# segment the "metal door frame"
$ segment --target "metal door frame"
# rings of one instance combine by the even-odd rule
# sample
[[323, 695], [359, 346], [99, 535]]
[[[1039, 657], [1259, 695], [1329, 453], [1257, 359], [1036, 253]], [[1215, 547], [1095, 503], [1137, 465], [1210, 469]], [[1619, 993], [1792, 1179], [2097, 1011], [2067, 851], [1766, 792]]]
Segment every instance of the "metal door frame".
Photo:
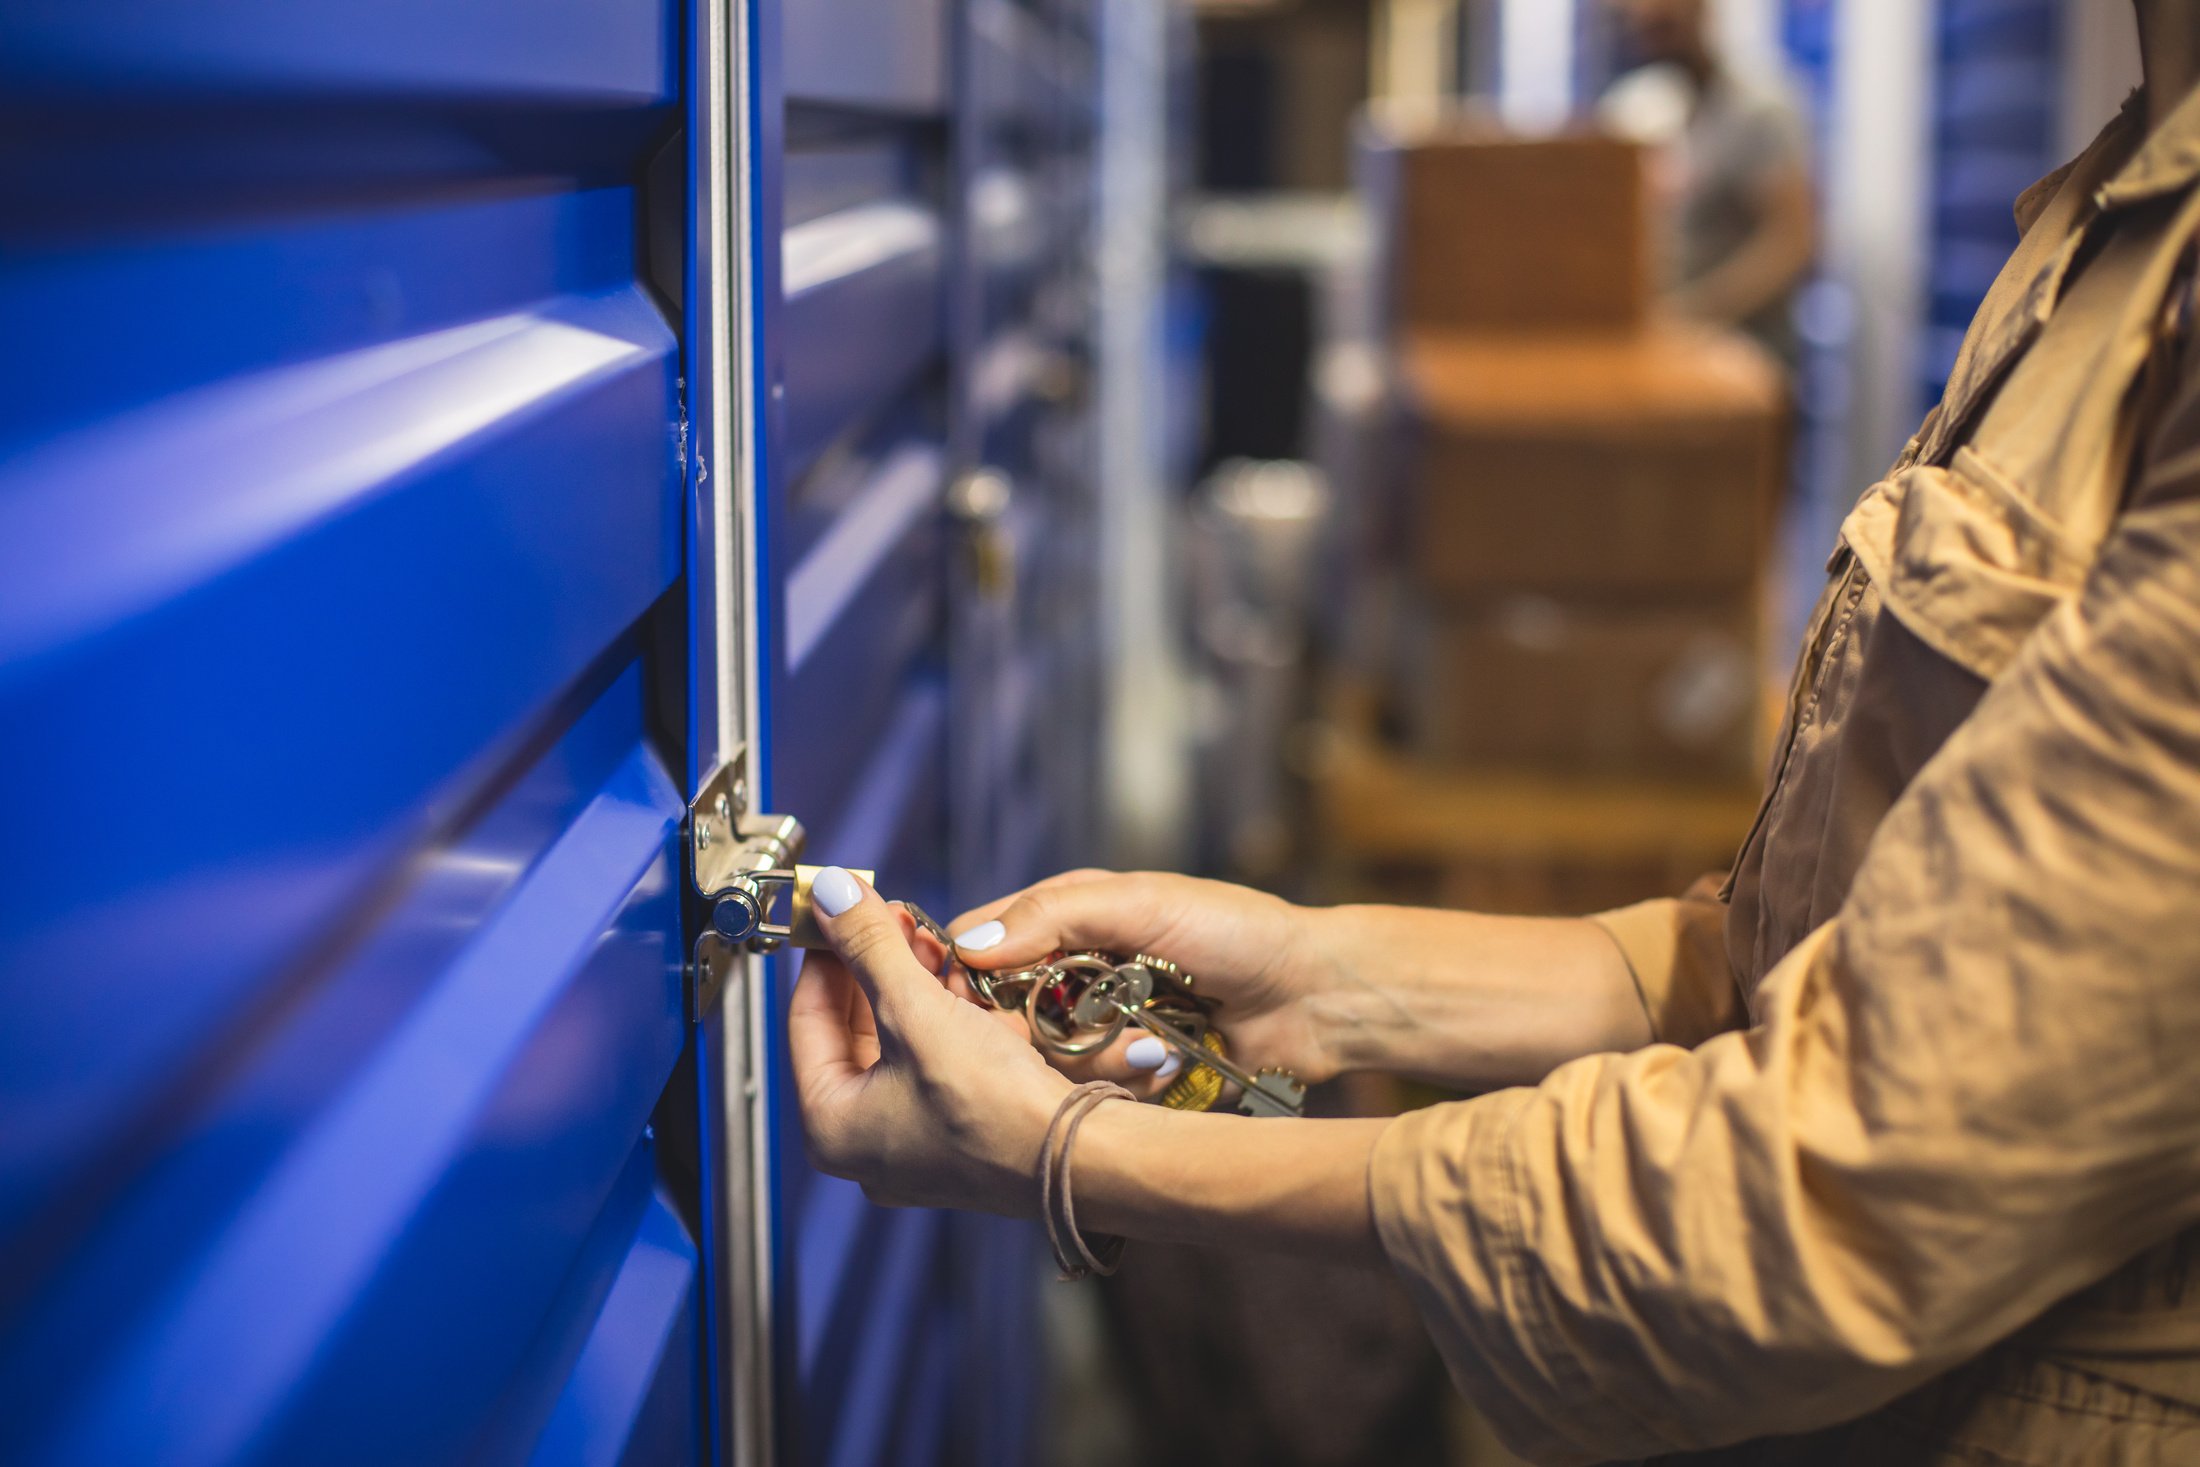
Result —
[[[690, 612], [688, 797], [692, 801], [720, 766], [730, 761], [753, 809], [763, 800], [757, 497], [761, 466], [757, 381], [760, 287], [770, 283], [757, 257], [757, 0], [694, 0], [689, 17], [689, 221], [686, 301], [690, 510], [688, 560]], [[744, 953], [716, 987], [721, 999], [704, 1011], [696, 1034], [704, 1217], [706, 1380], [709, 1447], [719, 1467], [749, 1467], [772, 1460], [775, 1347], [771, 1186], [768, 987], [763, 959]]]

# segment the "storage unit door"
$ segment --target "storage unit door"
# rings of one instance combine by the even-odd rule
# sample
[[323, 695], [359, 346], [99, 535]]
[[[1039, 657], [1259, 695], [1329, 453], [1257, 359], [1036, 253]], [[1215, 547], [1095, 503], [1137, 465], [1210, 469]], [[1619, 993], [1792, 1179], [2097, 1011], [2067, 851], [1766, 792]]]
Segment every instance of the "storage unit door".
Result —
[[[766, 801], [808, 824], [808, 860], [875, 868], [885, 895], [914, 899], [943, 919], [1040, 865], [1039, 846], [1009, 841], [999, 816], [1013, 805], [1051, 833], [1036, 775], [997, 752], [1026, 737], [1055, 693], [1045, 662], [996, 654], [1016, 603], [974, 592], [988, 535], [1034, 566], [1032, 544], [1068, 528], [1028, 479], [1028, 451], [1009, 467], [1027, 493], [1006, 517], [972, 513], [968, 477], [987, 463], [976, 446], [977, 254], [1012, 249], [986, 279], [1020, 316], [1017, 333], [982, 333], [996, 353], [989, 421], [1028, 445], [1041, 433], [1043, 344], [1027, 320], [1044, 240], [1032, 233], [1058, 214], [1041, 171], [978, 177], [969, 52], [976, 8], [949, 0], [779, 0], [761, 7], [756, 62], [765, 127], [756, 156], [762, 255], [758, 580], [763, 601]], [[809, 1170], [790, 1103], [777, 1113], [777, 1241], [783, 1445], [791, 1461], [864, 1467], [880, 1461], [1018, 1464], [1030, 1460], [1038, 1374], [1032, 1229], [946, 1213], [873, 1209], [855, 1187]], [[971, 200], [993, 210], [990, 234], [977, 239]], [[781, 1003], [796, 965], [787, 962], [773, 991]], [[1064, 696], [1054, 706], [1072, 720], [1086, 711]]]
[[678, 344], [644, 271], [642, 178], [678, 122], [678, 14], [665, 0], [238, 0], [217, 7], [12, 0], [0, 18], [0, 852], [0, 1461], [29, 1464], [692, 1462], [699, 1454], [697, 1255], [686, 1207], [660, 1178], [650, 1121], [683, 1045], [679, 770], [682, 470]]
[[955, 785], [962, 879], [975, 890], [994, 893], [1091, 859], [1099, 759], [1099, 541], [1094, 464], [1095, 292], [1091, 248], [1096, 187], [1096, 6], [1078, 1], [968, 0], [959, 136], [964, 179], [959, 313], [964, 369], [956, 402], [958, 463], [995, 485], [994, 520], [972, 531], [987, 537], [992, 573], [957, 581], [958, 665], [974, 736], [959, 745]]
[[[759, 160], [764, 292], [760, 316], [766, 399], [757, 510], [760, 589], [764, 605], [763, 736], [769, 808], [795, 813], [809, 828], [808, 860], [877, 869], [881, 890], [949, 916], [942, 820], [949, 709], [942, 657], [946, 386], [945, 283], [950, 255], [944, 122], [950, 7], [942, 0], [786, 0], [765, 6], [757, 75], [784, 129]], [[809, 1170], [790, 1098], [778, 1111], [776, 1181], [782, 1457], [793, 1463], [947, 1462], [957, 1420], [983, 1407], [965, 1394], [944, 1214], [870, 1208], [855, 1186]], [[782, 1002], [798, 965], [779, 962], [775, 992]]]

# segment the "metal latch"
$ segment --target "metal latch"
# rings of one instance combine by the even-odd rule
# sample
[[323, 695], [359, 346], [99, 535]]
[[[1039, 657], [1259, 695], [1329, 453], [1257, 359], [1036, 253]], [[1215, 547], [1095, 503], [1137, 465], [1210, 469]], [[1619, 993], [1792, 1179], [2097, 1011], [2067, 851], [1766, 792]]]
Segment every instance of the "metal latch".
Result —
[[794, 883], [794, 873], [789, 867], [805, 840], [803, 828], [793, 817], [748, 813], [746, 782], [741, 773], [745, 751], [739, 749], [707, 779], [689, 808], [687, 829], [690, 872], [696, 891], [713, 906], [710, 925], [696, 939], [689, 976], [687, 1003], [689, 1019], [699, 1021], [708, 1014], [737, 970], [741, 950], [769, 951], [784, 941], [789, 929], [768, 922], [778, 888]]
[[800, 875], [792, 864], [804, 845], [805, 829], [794, 816], [748, 813], [745, 787], [736, 759], [720, 766], [706, 782], [689, 811], [689, 845], [693, 877], [698, 893], [712, 904], [711, 928], [730, 943], [763, 953], [775, 950], [795, 934], [792, 922], [773, 922], [772, 911], [779, 893], [796, 889]]
[[[827, 943], [815, 920], [810, 891], [819, 867], [793, 864], [805, 844], [805, 829], [794, 816], [746, 813], [746, 787], [738, 755], [713, 773], [689, 808], [689, 864], [698, 893], [713, 906], [709, 927], [697, 940], [690, 1002], [691, 1016], [701, 1016], [740, 951], [771, 953], [784, 946], [821, 947]], [[774, 910], [783, 892], [788, 900], [785, 920], [774, 920]], [[871, 870], [853, 871], [867, 882], [876, 882]]]

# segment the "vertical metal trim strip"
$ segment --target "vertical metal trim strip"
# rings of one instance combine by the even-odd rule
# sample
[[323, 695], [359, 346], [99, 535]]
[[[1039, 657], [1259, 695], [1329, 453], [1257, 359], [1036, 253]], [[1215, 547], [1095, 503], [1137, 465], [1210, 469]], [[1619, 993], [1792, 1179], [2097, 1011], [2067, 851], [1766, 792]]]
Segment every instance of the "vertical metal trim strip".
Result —
[[[764, 797], [758, 666], [761, 630], [755, 561], [758, 420], [754, 409], [755, 273], [752, 219], [752, 26], [748, 0], [698, 0], [694, 14], [692, 148], [695, 222], [690, 311], [690, 401], [697, 404], [691, 570], [695, 611], [691, 788], [697, 788], [729, 755], [741, 757], [754, 809]], [[772, 1458], [775, 1335], [771, 1229], [766, 978], [760, 959], [740, 954], [697, 1033], [705, 1195], [711, 1452], [720, 1467], [761, 1467]]]
[[[733, 271], [731, 381], [738, 470], [730, 487], [737, 538], [725, 550], [729, 577], [736, 578], [745, 630], [733, 671], [740, 689], [739, 732], [746, 755], [752, 811], [772, 808], [771, 751], [764, 690], [778, 621], [762, 590], [772, 469], [767, 435], [780, 389], [776, 361], [766, 366], [767, 321], [776, 317], [781, 247], [776, 199], [765, 199], [766, 183], [775, 184], [784, 128], [778, 117], [778, 33], [763, 8], [775, 0], [712, 0], [729, 8], [734, 28], [723, 60], [733, 79], [724, 114], [729, 135], [727, 237], [724, 256]], [[742, 959], [741, 999], [746, 1019], [739, 1041], [746, 1058], [745, 1089], [738, 1099], [745, 1107], [751, 1252], [746, 1262], [753, 1300], [743, 1455], [737, 1467], [779, 1460], [780, 1346], [775, 1138], [779, 1103], [772, 1040], [777, 1016], [772, 960], [749, 954]]]
[[755, 960], [738, 954], [730, 959], [736, 967], [718, 1002], [705, 1012], [698, 1036], [706, 1143], [712, 1150], [705, 1167], [711, 1272], [709, 1287], [713, 1460], [725, 1467], [761, 1467], [770, 1460], [773, 1350], [769, 1308], [769, 1276], [759, 1264], [770, 1255], [761, 1245], [767, 1209], [759, 1205], [756, 1120], [764, 1113], [750, 1056], [754, 1031], [746, 983], [736, 975]]
[[[766, 809], [770, 788], [762, 690], [765, 641], [773, 622], [763, 606], [759, 580], [762, 545], [759, 507], [766, 490], [757, 372], [761, 292], [773, 284], [770, 270], [761, 268], [757, 202], [758, 40], [754, 0], [734, 0], [735, 31], [725, 59], [734, 80], [725, 111], [734, 144], [729, 161], [733, 208], [726, 224], [726, 253], [736, 277], [728, 314], [735, 327], [731, 393], [739, 415], [736, 429], [737, 471], [730, 484], [736, 534], [723, 549], [728, 575], [738, 577], [738, 603], [749, 635], [740, 641], [734, 671], [740, 688], [738, 730], [746, 756], [753, 809]], [[776, 1459], [777, 1347], [772, 1141], [771, 968], [762, 956], [745, 955], [740, 998], [745, 1010], [741, 1035], [727, 1037], [747, 1059], [737, 1113], [746, 1123], [751, 1252], [745, 1262], [754, 1304], [747, 1341], [751, 1357], [739, 1467], [760, 1467]]]

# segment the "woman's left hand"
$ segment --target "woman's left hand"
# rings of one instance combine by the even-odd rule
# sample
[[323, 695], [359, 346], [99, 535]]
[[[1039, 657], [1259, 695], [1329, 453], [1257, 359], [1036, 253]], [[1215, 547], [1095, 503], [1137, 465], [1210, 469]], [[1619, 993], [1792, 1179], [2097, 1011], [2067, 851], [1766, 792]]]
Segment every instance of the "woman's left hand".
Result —
[[807, 956], [789, 1009], [789, 1039], [796, 1090], [812, 1163], [824, 1172], [859, 1182], [872, 1202], [898, 1206], [945, 1206], [1029, 1217], [1037, 1211], [1037, 1169], [1042, 1139], [1068, 1086], [1021, 1034], [948, 990], [916, 955], [913, 921], [840, 867], [818, 875], [812, 889], [821, 928], [834, 946]]

